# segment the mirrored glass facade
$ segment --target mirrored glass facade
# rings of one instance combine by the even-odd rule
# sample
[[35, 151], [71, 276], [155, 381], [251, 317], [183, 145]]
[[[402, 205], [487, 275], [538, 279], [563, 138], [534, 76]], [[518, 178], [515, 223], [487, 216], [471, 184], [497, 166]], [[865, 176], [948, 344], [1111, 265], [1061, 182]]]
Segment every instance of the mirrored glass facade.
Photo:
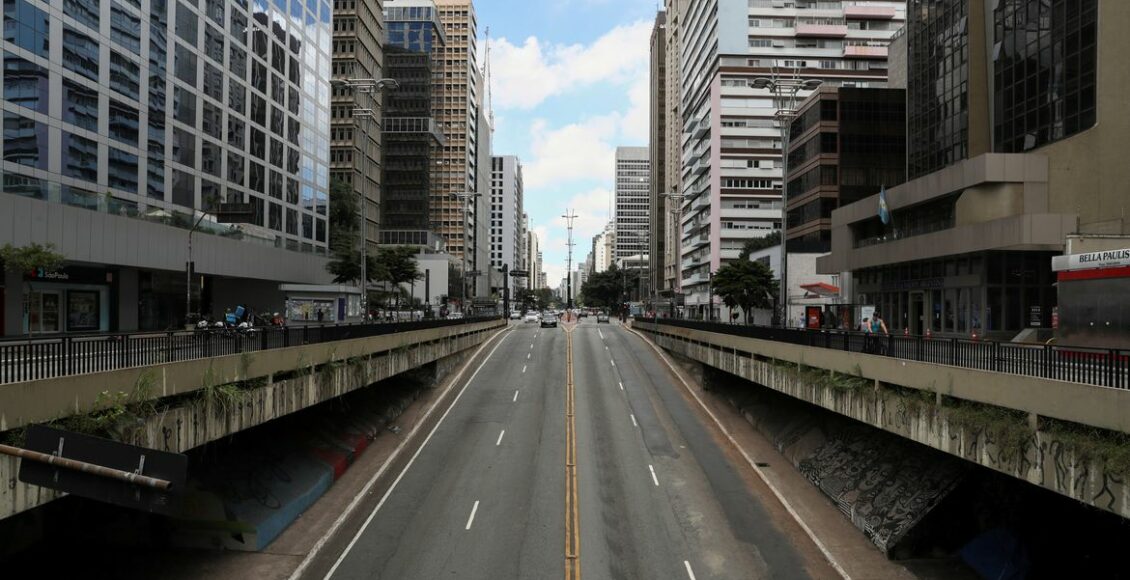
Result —
[[907, 119], [908, 179], [913, 179], [966, 159], [968, 150], [968, 0], [910, 0], [907, 11], [908, 49]]
[[213, 210], [219, 201], [252, 203], [258, 211], [253, 220], [278, 247], [324, 254], [327, 237], [332, 20], [329, 0], [258, 0], [232, 2], [223, 0], [7, 0], [4, 4], [4, 155], [2, 169], [6, 193], [32, 196], [66, 203], [71, 197], [61, 192], [79, 189], [98, 192], [133, 214], [191, 215], [194, 210]]

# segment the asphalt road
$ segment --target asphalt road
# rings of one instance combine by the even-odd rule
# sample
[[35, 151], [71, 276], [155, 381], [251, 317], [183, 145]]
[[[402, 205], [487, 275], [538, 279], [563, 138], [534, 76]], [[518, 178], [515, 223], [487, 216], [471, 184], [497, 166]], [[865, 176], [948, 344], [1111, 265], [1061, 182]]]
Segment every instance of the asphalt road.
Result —
[[[342, 532], [354, 537], [348, 548], [326, 556], [337, 561], [327, 578], [439, 579], [569, 578], [570, 566], [579, 562], [580, 577], [592, 579], [829, 578], [836, 576], [809, 541], [757, 485], [710, 429], [697, 407], [692, 407], [653, 350], [617, 324], [598, 324], [590, 317], [573, 329], [571, 340], [564, 329], [538, 329], [532, 324], [517, 324], [505, 335], [384, 501], [377, 505], [367, 526]], [[571, 347], [572, 373], [566, 371]]]

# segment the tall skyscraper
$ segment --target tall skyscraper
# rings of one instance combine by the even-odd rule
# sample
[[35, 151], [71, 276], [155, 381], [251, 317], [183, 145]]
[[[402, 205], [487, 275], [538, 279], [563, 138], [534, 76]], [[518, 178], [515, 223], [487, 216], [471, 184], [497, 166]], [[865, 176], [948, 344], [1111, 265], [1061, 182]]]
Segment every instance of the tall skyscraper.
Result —
[[798, 3], [792, 7], [742, 0], [705, 0], [689, 3], [679, 25], [682, 45], [680, 59], [683, 143], [681, 185], [685, 198], [682, 210], [681, 283], [689, 305], [705, 312], [707, 304], [718, 302], [708, 296], [710, 275], [724, 262], [736, 258], [747, 240], [766, 236], [783, 225], [781, 131], [775, 114], [781, 109], [794, 108], [809, 92], [798, 91], [795, 101], [778, 99], [770, 85], [784, 79], [823, 81], [824, 86], [883, 87], [886, 79], [886, 44], [905, 18], [905, 2], [894, 0], [859, 3]]
[[[667, 192], [682, 192], [681, 183], [683, 154], [682, 145], [683, 138], [681, 52], [683, 32], [681, 23], [685, 20], [689, 0], [666, 0], [664, 41], [666, 54], [664, 61], [664, 131], [663, 161]], [[663, 287], [672, 290], [673, 294], [679, 292], [681, 287], [681, 224], [677, 223], [677, 202], [665, 197], [663, 205], [664, 235]]]
[[[336, 83], [331, 89], [331, 178], [350, 184], [358, 197], [358, 207], [365, 221], [364, 234], [370, 251], [374, 251], [379, 239], [378, 231], [381, 224], [381, 192], [382, 164], [380, 118], [384, 96], [382, 91], [355, 88]], [[382, 0], [367, 2], [333, 2], [333, 75], [335, 82], [350, 79], [379, 79], [385, 76], [381, 40], [385, 35], [383, 21]], [[372, 110], [372, 116], [354, 116], [354, 109]]]
[[666, 12], [658, 12], [651, 36], [650, 53], [649, 148], [650, 154], [649, 215], [651, 230], [649, 236], [649, 287], [656, 293], [665, 289], [667, 211], [665, 194], [674, 191], [667, 182], [666, 127], [667, 120], [666, 91], [667, 62], [666, 31]]
[[388, 31], [385, 49], [386, 75], [399, 83], [399, 88], [386, 94], [382, 120], [384, 164], [384, 187], [381, 193], [381, 244], [425, 246], [435, 248], [439, 239], [432, 231], [431, 198], [431, 176], [434, 162], [446, 141], [433, 112], [436, 102], [442, 101], [442, 85], [433, 81], [443, 76], [443, 63], [434, 56], [446, 45], [446, 37], [434, 0], [390, 0], [385, 3], [385, 25]]
[[539, 289], [545, 287], [544, 274], [542, 271], [542, 257], [539, 238], [536, 232], [529, 230], [527, 233], [527, 240], [526, 248], [528, 253], [527, 258], [527, 268], [530, 272], [530, 287], [533, 289]]
[[650, 186], [650, 155], [648, 147], [617, 147], [616, 152], [614, 216], [616, 236], [614, 262], [623, 259], [647, 254], [650, 232], [648, 195]]
[[[315, 282], [325, 280], [324, 259], [329, 238], [328, 211], [332, 18], [329, 0], [293, 3], [288, 11], [273, 3], [205, 2], [107, 2], [75, 0], [64, 3], [12, 0], [5, 4], [3, 190], [0, 196], [0, 244], [53, 243], [70, 262], [61, 276], [52, 280], [30, 280], [19, 274], [4, 274], [4, 334], [79, 332], [168, 328], [186, 321], [186, 290], [193, 313], [214, 308], [213, 294], [276, 303], [278, 281]], [[221, 202], [249, 203], [248, 223], [231, 227], [214, 222]], [[192, 284], [186, 283], [187, 233], [195, 225]]]
[[[522, 166], [517, 156], [494, 156], [492, 160], [490, 253], [492, 266], [500, 270], [504, 264], [511, 270], [519, 270], [523, 268], [522, 250], [523, 194]], [[518, 289], [524, 286], [524, 282], [516, 278], [510, 278], [511, 296]]]

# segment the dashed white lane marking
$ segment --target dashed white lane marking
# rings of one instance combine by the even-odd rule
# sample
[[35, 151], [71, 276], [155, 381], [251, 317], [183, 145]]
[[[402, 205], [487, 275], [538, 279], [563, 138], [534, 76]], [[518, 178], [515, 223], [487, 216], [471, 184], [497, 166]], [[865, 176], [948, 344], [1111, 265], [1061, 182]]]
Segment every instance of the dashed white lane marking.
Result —
[[534, 348], [534, 344], [532, 343], [531, 342], [530, 349], [532, 350]]
[[505, 434], [505, 430], [502, 430], [496, 442], [496, 446], [499, 446]]
[[649, 470], [655, 486], [659, 486], [659, 483], [654, 469], [652, 465], [650, 463], [649, 465]]
[[624, 387], [622, 382], [618, 382], [620, 390], [624, 391]]
[[524, 365], [522, 371], [523, 374], [526, 373], [527, 369], [527, 365]]
[[610, 359], [612, 366], [615, 367], [615, 363], [613, 359]]
[[610, 350], [608, 346], [606, 345], [605, 344], [606, 351], [609, 350]]
[[638, 424], [634, 414], [630, 414], [631, 420], [633, 424], [634, 427], [638, 427]]
[[688, 576], [690, 580], [696, 580], [695, 575], [689, 562], [685, 560], [684, 563]]
[[531, 355], [529, 352], [527, 355], [527, 356], [528, 361], [531, 357]]
[[601, 339], [604, 340], [605, 337], [604, 336], [602, 332], [598, 329], [598, 334], [599, 334]]
[[513, 399], [513, 402], [516, 402], [517, 399], [520, 391], [516, 390], [515, 391]]
[[477, 510], [479, 506], [479, 502], [480, 501], [476, 500], [471, 511], [469, 518], [465, 527], [465, 530], [470, 530], [472, 526]]

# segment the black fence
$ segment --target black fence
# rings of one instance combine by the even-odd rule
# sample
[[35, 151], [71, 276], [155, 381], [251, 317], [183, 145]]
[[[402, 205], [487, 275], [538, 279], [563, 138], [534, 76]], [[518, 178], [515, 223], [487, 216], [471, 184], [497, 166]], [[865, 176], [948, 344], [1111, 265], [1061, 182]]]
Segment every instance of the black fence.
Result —
[[106, 334], [41, 338], [0, 339], [0, 384], [177, 362], [289, 347], [371, 337], [396, 333], [462, 325], [500, 319], [492, 317], [429, 320], [391, 323], [282, 327], [260, 327], [243, 331], [220, 329], [142, 334]]
[[833, 349], [1010, 374], [1029, 376], [1122, 389], [1130, 388], [1130, 350], [1108, 349], [1059, 345], [1041, 345], [955, 338], [869, 334], [861, 332], [820, 329], [793, 329], [677, 319], [635, 317], [637, 321], [813, 347]]

